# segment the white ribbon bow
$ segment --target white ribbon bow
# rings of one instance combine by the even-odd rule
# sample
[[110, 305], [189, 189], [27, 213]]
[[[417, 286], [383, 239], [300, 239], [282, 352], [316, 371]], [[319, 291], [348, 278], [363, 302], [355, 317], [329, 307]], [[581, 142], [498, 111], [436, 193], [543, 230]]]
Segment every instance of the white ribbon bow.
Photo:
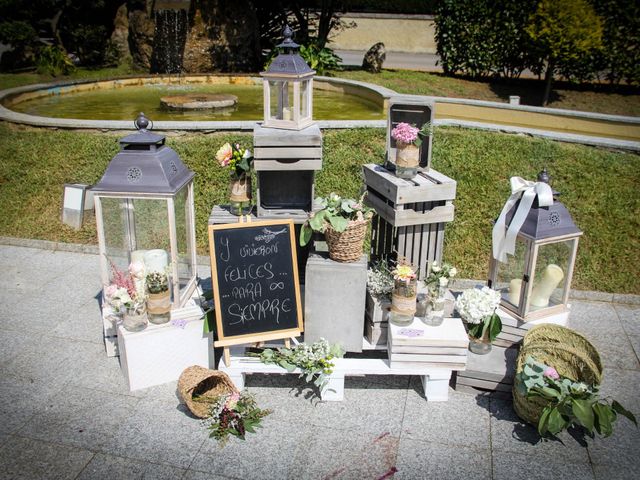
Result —
[[[512, 194], [505, 204], [500, 215], [495, 223], [492, 234], [493, 246], [493, 255], [496, 260], [506, 263], [508, 254], [513, 255], [515, 251], [516, 238], [529, 212], [535, 198], [537, 195], [539, 206], [549, 206], [553, 204], [553, 195], [551, 187], [546, 182], [534, 182], [525, 180], [520, 177], [511, 177], [510, 181]], [[506, 224], [506, 215], [518, 201], [520, 199], [520, 204], [507, 229]]]

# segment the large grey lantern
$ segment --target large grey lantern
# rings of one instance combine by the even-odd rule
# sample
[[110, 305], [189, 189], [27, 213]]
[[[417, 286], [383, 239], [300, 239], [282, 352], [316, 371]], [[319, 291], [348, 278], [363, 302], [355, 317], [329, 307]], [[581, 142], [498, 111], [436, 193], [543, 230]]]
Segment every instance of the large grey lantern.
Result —
[[[553, 192], [551, 205], [540, 206], [539, 197], [536, 197], [516, 237], [514, 255], [508, 255], [506, 263], [496, 260], [492, 254], [488, 285], [502, 293], [501, 307], [523, 322], [568, 312], [567, 302], [574, 268], [579, 237], [583, 234], [578, 228], [564, 205], [557, 200], [557, 192]], [[520, 205], [521, 199], [506, 214], [506, 226], [510, 225]], [[544, 171], [538, 175], [538, 181], [548, 183], [549, 175]]]
[[149, 121], [142, 112], [133, 124], [140, 130], [119, 140], [121, 148], [110, 162], [102, 178], [93, 188], [98, 239], [101, 256], [101, 272], [103, 285], [108, 285], [110, 277], [109, 259], [124, 272], [131, 261], [144, 261], [148, 272], [168, 268], [173, 309], [183, 307], [192, 294], [196, 286], [196, 260], [194, 198], [193, 179], [195, 174], [186, 167], [175, 151], [165, 145], [165, 137], [148, 131]]
[[310, 68], [301, 56], [297, 53], [299, 45], [292, 41], [292, 29], [287, 25], [284, 30], [284, 41], [276, 47], [284, 49], [272, 62], [266, 71], [260, 73], [263, 78], [264, 100], [264, 126], [267, 127], [294, 130], [301, 130], [313, 124], [312, 116], [313, 106], [313, 77], [316, 72]]

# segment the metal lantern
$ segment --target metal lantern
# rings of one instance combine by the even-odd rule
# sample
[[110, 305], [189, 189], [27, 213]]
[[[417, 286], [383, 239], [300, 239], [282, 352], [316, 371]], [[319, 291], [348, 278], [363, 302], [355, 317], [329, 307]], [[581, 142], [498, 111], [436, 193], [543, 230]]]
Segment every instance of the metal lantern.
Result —
[[120, 269], [125, 271], [131, 261], [144, 261], [147, 273], [167, 269], [172, 293], [172, 308], [182, 308], [191, 296], [196, 286], [196, 258], [193, 178], [195, 174], [186, 167], [175, 151], [165, 145], [165, 137], [149, 131], [150, 121], [141, 113], [134, 123], [139, 131], [120, 140], [121, 149], [110, 162], [102, 178], [93, 188], [98, 239], [101, 256], [101, 272], [103, 285], [108, 285], [110, 277], [110, 260]]
[[[568, 312], [567, 302], [574, 268], [579, 237], [583, 234], [578, 228], [564, 205], [557, 200], [558, 193], [551, 190], [548, 184], [549, 177], [544, 169], [538, 176], [538, 186], [541, 181], [548, 190], [549, 201], [541, 202], [539, 194], [535, 197], [526, 216], [515, 238], [515, 245], [513, 255], [508, 255], [501, 261], [495, 258], [495, 251], [491, 259], [488, 285], [502, 293], [501, 307], [522, 321], [527, 321]], [[523, 196], [506, 213], [506, 225], [510, 227], [523, 201]], [[531, 184], [526, 188], [535, 189]], [[549, 203], [545, 207], [540, 203]]]
[[297, 53], [299, 45], [292, 41], [292, 29], [287, 25], [284, 30], [284, 41], [276, 47], [284, 49], [272, 62], [266, 71], [262, 72], [264, 93], [264, 126], [268, 127], [295, 130], [301, 130], [313, 124], [312, 116], [313, 106], [313, 78], [316, 72], [310, 68], [301, 56]]

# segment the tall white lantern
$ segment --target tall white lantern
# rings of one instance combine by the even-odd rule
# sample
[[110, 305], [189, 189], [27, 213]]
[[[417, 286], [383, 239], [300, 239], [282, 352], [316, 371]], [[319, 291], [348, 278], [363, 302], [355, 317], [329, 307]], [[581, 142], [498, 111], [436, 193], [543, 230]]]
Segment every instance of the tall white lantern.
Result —
[[287, 25], [284, 30], [284, 41], [276, 47], [284, 49], [272, 62], [266, 71], [262, 72], [264, 95], [264, 127], [277, 128], [292, 130], [301, 130], [313, 124], [313, 78], [316, 72], [310, 68], [298, 52], [299, 45], [292, 41], [292, 29]]

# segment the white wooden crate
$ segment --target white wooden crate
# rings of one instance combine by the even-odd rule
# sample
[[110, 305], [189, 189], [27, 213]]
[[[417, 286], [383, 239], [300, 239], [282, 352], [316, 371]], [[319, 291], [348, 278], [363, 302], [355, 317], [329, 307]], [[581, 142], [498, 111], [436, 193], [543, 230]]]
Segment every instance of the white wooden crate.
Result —
[[198, 307], [191, 306], [180, 311], [180, 319], [185, 322], [184, 327], [176, 326], [171, 323], [160, 325], [150, 324], [145, 330], [138, 332], [128, 332], [121, 324], [118, 328], [118, 340], [121, 368], [129, 389], [133, 391], [177, 380], [184, 369], [193, 365], [197, 365], [207, 368], [213, 368], [214, 364], [213, 344], [212, 333], [204, 334], [204, 326], [203, 311]]

